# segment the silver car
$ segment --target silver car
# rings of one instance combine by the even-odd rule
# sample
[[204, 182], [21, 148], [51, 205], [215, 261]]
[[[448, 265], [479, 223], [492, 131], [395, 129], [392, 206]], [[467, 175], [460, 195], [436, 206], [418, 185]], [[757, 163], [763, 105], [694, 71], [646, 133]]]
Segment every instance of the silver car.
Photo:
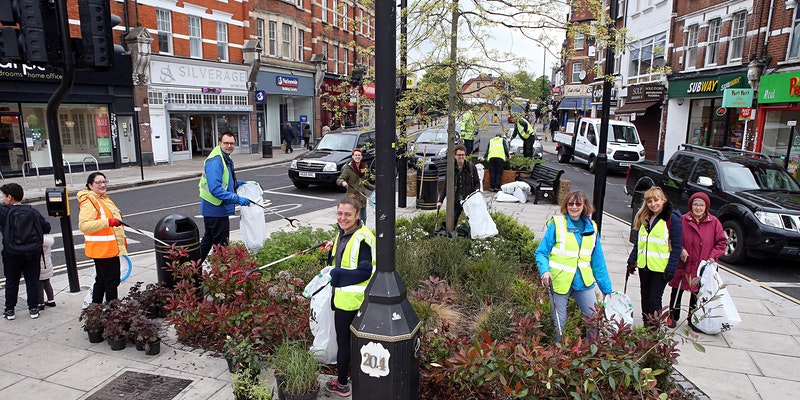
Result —
[[[523, 155], [523, 140], [518, 136], [509, 141], [509, 153], [512, 155]], [[540, 140], [534, 132], [533, 154], [533, 158], [542, 158], [543, 154], [543, 147]], [[506, 138], [507, 142], [512, 137], [514, 130], [513, 126], [507, 130]]]

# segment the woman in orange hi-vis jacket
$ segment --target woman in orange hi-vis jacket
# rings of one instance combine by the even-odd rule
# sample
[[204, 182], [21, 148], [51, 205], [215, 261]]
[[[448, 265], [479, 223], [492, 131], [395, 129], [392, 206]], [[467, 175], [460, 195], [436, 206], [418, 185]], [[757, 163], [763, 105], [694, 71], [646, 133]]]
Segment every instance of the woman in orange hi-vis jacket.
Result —
[[118, 299], [118, 287], [120, 283], [120, 261], [119, 256], [127, 254], [125, 235], [121, 220], [121, 212], [111, 199], [106, 194], [108, 182], [104, 174], [100, 172], [95, 172], [89, 175], [86, 185], [87, 189], [79, 191], [77, 195], [80, 204], [79, 223], [79, 229], [83, 232], [85, 240], [85, 255], [95, 261], [96, 276], [93, 288], [92, 303], [102, 303], [104, 295], [106, 301]]

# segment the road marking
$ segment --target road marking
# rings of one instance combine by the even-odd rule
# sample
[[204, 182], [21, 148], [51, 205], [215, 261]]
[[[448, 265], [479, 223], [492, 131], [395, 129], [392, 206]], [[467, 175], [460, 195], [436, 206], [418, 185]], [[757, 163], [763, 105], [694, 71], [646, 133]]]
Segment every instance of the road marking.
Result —
[[338, 201], [338, 199], [332, 199], [316, 196], [303, 195], [299, 194], [278, 192], [274, 190], [287, 188], [294, 186], [288, 186], [286, 187], [273, 189], [273, 190], [265, 190], [264, 193], [267, 193], [288, 196], [297, 197], [315, 200], [323, 200], [332, 202], [334, 201]]
[[147, 214], [151, 214], [155, 212], [168, 210], [185, 207], [190, 206], [198, 206], [200, 202], [196, 202], [192, 203], [188, 203], [180, 205], [173, 206], [156, 209], [141, 212], [135, 213], [125, 214], [125, 217], [127, 217]]

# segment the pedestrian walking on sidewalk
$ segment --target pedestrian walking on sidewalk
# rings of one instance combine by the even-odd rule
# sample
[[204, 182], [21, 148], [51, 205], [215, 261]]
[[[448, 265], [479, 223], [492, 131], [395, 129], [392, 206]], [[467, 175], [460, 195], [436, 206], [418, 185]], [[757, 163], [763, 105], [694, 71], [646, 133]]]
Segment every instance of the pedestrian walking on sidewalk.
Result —
[[311, 128], [310, 124], [307, 123], [303, 125], [302, 133], [304, 144], [306, 150], [310, 150], [312, 149], [311, 142]]
[[[559, 131], [560, 127], [560, 125], [558, 121], [555, 116], [552, 116], [549, 123], [550, 136], [552, 141], [554, 141], [554, 137], [555, 133]], [[546, 137], [545, 135], [545, 139], [546, 141]]]
[[638, 232], [638, 240], [634, 245], [628, 259], [627, 266], [629, 275], [639, 270], [640, 281], [642, 316], [645, 326], [654, 326], [659, 318], [662, 307], [661, 301], [666, 284], [673, 278], [676, 272], [682, 249], [682, 226], [680, 213], [673, 211], [672, 206], [661, 188], [656, 186], [649, 189], [644, 193], [644, 203], [634, 218], [634, 227]]
[[364, 292], [375, 271], [375, 236], [359, 219], [360, 205], [353, 197], [345, 197], [337, 203], [337, 222], [339, 230], [327, 263], [335, 267], [331, 272], [331, 285], [334, 289], [334, 296], [332, 300], [337, 344], [337, 378], [324, 385], [327, 391], [345, 397], [351, 395], [351, 388], [348, 380], [351, 358], [351, 336], [350, 327], [364, 299]]
[[44, 310], [46, 306], [51, 307], [55, 307], [56, 303], [54, 299], [54, 293], [52, 285], [50, 281], [53, 275], [53, 264], [51, 254], [52, 247], [54, 243], [54, 237], [50, 234], [45, 234], [43, 238], [43, 256], [40, 261], [40, 275], [39, 277], [41, 290], [39, 294], [39, 309], [40, 311]]
[[293, 153], [292, 143], [295, 139], [294, 131], [291, 122], [287, 122], [281, 131], [281, 136], [284, 141], [285, 145], [285, 153]]
[[103, 303], [103, 297], [107, 301], [118, 299], [118, 287], [120, 283], [120, 261], [119, 256], [127, 254], [127, 245], [120, 210], [107, 194], [108, 181], [102, 172], [94, 172], [88, 176], [86, 185], [87, 189], [79, 191], [77, 195], [80, 209], [78, 227], [83, 232], [85, 241], [85, 255], [94, 260], [96, 275], [92, 295], [92, 303]]
[[213, 245], [228, 245], [230, 230], [229, 217], [233, 215], [237, 204], [241, 206], [246, 206], [250, 204], [249, 199], [236, 195], [236, 189], [246, 182], [236, 180], [233, 161], [230, 157], [235, 147], [235, 139], [232, 133], [226, 132], [220, 136], [219, 145], [215, 147], [204, 162], [204, 170], [199, 183], [200, 210], [203, 217], [204, 233], [200, 243], [200, 262], [204, 261]]
[[723, 228], [719, 220], [708, 212], [710, 201], [709, 196], [702, 192], [697, 192], [691, 196], [688, 203], [690, 211], [682, 217], [682, 249], [678, 266], [675, 275], [669, 284], [672, 288], [670, 299], [671, 314], [670, 327], [675, 327], [680, 319], [680, 310], [683, 291], [687, 290], [690, 292], [688, 324], [693, 330], [697, 331], [692, 322], [691, 316], [697, 306], [697, 294], [699, 290], [699, 280], [697, 273], [700, 262], [705, 261], [714, 262], [721, 256], [725, 254], [727, 239]]
[[[595, 286], [598, 286], [603, 294], [609, 294], [613, 291], [596, 224], [589, 218], [595, 209], [586, 195], [580, 191], [575, 191], [566, 196], [562, 202], [560, 210], [561, 214], [553, 217], [547, 222], [547, 229], [535, 252], [535, 256], [543, 287], [552, 288], [553, 306], [553, 322], [556, 329], [555, 342], [560, 341], [567, 320], [567, 304], [570, 296], [575, 300], [584, 317], [590, 316], [597, 311]], [[587, 335], [591, 341], [595, 336], [597, 331], [589, 329]]]
[[352, 160], [344, 166], [340, 175], [336, 181], [337, 185], [342, 186], [346, 188], [346, 192], [358, 201], [361, 207], [360, 216], [362, 223], [366, 224], [367, 214], [366, 210], [367, 202], [367, 197], [364, 189], [375, 190], [375, 186], [371, 181], [370, 171], [366, 163], [362, 162], [363, 154], [361, 149], [354, 149], [352, 152]]
[[490, 190], [494, 192], [499, 192], [501, 186], [505, 163], [510, 158], [509, 153], [508, 144], [505, 139], [501, 137], [501, 132], [498, 131], [495, 136], [490, 141], [484, 156], [480, 161], [488, 159], [489, 161], [490, 185]]
[[38, 318], [39, 314], [38, 302], [41, 289], [39, 285], [39, 261], [42, 256], [42, 247], [43, 235], [50, 232], [51, 226], [47, 220], [36, 210], [29, 205], [21, 204], [24, 194], [24, 190], [19, 184], [9, 183], [0, 186], [4, 205], [0, 209], [0, 230], [3, 236], [2, 262], [6, 279], [5, 290], [5, 306], [3, 315], [8, 320], [15, 320], [15, 309], [18, 298], [20, 280], [23, 275], [25, 280], [28, 307], [31, 319]]

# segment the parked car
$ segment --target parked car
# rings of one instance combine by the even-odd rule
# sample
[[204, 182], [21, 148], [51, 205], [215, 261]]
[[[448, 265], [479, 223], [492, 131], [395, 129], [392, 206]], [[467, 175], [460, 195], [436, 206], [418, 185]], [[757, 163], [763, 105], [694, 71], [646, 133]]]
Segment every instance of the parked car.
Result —
[[[625, 192], [631, 196], [632, 221], [643, 202], [643, 193], [652, 186], [660, 186], [673, 205], [683, 213], [689, 212], [687, 201], [696, 192], [706, 193], [711, 201], [709, 211], [719, 219], [727, 236], [726, 254], [720, 258], [724, 262], [741, 263], [749, 257], [758, 258], [773, 257], [790, 260], [800, 258], [800, 186], [780, 165], [776, 164], [765, 154], [732, 148], [714, 148], [684, 144], [683, 149], [675, 152], [665, 167], [648, 163], [637, 163], [630, 166], [626, 179]], [[631, 232], [631, 240], [636, 236]]]
[[362, 149], [364, 162], [370, 165], [370, 169], [374, 171], [375, 147], [375, 131], [364, 131], [360, 129], [352, 129], [343, 131], [331, 132], [323, 136], [312, 151], [294, 158], [291, 163], [288, 171], [288, 175], [295, 187], [303, 189], [311, 185], [336, 185], [336, 180], [345, 164], [351, 160], [352, 151], [356, 148]]
[[[506, 140], [509, 141], [509, 153], [512, 155], [523, 155], [523, 140], [518, 136], [511, 139], [514, 131], [514, 126], [508, 129], [506, 136]], [[533, 135], [534, 139], [533, 150], [533, 158], [542, 158], [543, 154], [543, 147], [541, 141], [535, 133]]]
[[[448, 133], [446, 128], [432, 128], [421, 131], [411, 146], [411, 151], [414, 156], [416, 163], [423, 158], [432, 161], [442, 160], [447, 158]], [[480, 145], [480, 136], [476, 135], [473, 145], [473, 153], [478, 152]], [[456, 130], [454, 144], [457, 145], [462, 143], [459, 130]]]

